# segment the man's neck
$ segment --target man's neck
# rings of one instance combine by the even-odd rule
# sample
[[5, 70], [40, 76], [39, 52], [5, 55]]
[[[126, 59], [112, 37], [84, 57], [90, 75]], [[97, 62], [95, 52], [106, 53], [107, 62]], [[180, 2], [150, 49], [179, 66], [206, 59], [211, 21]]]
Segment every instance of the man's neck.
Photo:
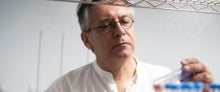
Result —
[[136, 67], [136, 60], [132, 57], [130, 57], [130, 58], [118, 60], [117, 61], [115, 60], [101, 61], [97, 60], [98, 65], [104, 70], [110, 72], [114, 75], [114, 74], [119, 75], [117, 74], [125, 73], [129, 71], [134, 71]]
[[107, 63], [105, 62], [97, 62], [100, 67], [104, 70], [112, 73], [113, 77], [118, 89], [118, 92], [125, 92], [125, 90], [130, 81], [132, 80], [135, 75], [136, 71], [137, 62], [136, 61], [132, 56], [131, 58], [129, 58], [125, 60], [111, 61], [107, 61]]
[[122, 60], [114, 61], [104, 61], [106, 62], [102, 61], [101, 62], [99, 61], [97, 62], [100, 67], [104, 70], [112, 73], [113, 76], [115, 81], [120, 80], [130, 79], [133, 78], [133, 77], [135, 74], [137, 62], [136, 61], [133, 57], [130, 57], [130, 58]]

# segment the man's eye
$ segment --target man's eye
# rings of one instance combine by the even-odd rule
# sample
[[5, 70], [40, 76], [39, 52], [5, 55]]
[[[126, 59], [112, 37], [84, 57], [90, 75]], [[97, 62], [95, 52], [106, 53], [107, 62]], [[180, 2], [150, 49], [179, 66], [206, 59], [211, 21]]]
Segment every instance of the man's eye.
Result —
[[105, 22], [103, 23], [98, 27], [102, 28], [105, 28], [109, 26], [111, 24], [109, 22]]
[[105, 28], [109, 27], [109, 24], [105, 24], [107, 25], [100, 25], [99, 28]]
[[130, 21], [122, 21], [119, 23], [123, 26], [128, 26], [130, 23]]
[[131, 22], [127, 21], [122, 21], [119, 23], [124, 24], [129, 24]]

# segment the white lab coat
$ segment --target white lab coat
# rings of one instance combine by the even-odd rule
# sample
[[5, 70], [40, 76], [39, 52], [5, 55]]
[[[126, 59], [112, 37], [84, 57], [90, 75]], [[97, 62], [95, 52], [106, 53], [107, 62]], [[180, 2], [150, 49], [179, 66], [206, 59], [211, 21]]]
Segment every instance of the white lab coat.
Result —
[[[111, 73], [103, 70], [97, 65], [96, 61], [93, 62], [87, 65], [81, 67], [75, 70], [71, 71], [65, 75], [57, 79], [45, 92], [118, 92], [116, 84]], [[147, 63], [139, 62], [141, 61], [136, 60], [137, 62], [136, 72], [136, 76], [131, 80], [129, 84], [126, 88], [126, 92], [154, 92], [153, 87], [153, 80], [161, 76], [170, 72], [170, 70], [164, 67], [152, 65]]]

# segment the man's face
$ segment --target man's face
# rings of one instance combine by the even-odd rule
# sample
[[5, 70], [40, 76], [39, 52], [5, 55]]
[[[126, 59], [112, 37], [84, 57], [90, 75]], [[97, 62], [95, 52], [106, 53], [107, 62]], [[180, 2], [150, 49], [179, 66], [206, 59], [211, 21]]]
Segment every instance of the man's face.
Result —
[[[90, 10], [90, 17], [91, 19], [90, 24], [90, 28], [91, 30], [87, 33], [89, 43], [91, 44], [92, 48], [93, 49], [97, 59], [102, 59], [100, 60], [107, 59], [124, 59], [128, 57], [132, 56], [135, 46], [135, 40], [133, 23], [134, 22], [130, 20], [133, 20], [132, 16], [127, 7], [112, 6], [106, 5], [94, 5]], [[128, 27], [127, 29], [127, 25], [132, 25]]]

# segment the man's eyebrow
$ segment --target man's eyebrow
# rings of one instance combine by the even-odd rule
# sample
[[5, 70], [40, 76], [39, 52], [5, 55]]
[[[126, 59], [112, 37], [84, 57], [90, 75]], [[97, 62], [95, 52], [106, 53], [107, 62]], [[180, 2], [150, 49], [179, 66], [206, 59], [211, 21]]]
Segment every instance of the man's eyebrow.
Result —
[[132, 18], [132, 16], [128, 14], [124, 15], [123, 15], [119, 18], [130, 17]]
[[[102, 19], [98, 22], [99, 24], [105, 22], [110, 22], [115, 20], [112, 18], [104, 18]], [[125, 17], [127, 17], [134, 18], [130, 15], [132, 14], [125, 14], [121, 16], [119, 16], [119, 20]]]
[[105, 18], [107, 19], [103, 19], [98, 22], [98, 23], [109, 22], [114, 20], [111, 18]]

